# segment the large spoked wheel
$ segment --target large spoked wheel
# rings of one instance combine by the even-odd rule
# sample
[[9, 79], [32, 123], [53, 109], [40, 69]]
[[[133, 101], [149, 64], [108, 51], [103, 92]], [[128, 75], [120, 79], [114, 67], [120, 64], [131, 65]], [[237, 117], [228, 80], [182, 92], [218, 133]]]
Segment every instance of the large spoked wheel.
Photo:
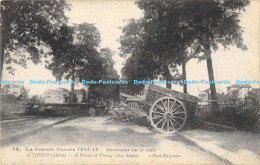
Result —
[[187, 116], [187, 112], [185, 107], [183, 103], [179, 100], [175, 98], [171, 97], [164, 97], [155, 101], [150, 110], [149, 115], [151, 123], [152, 126], [158, 131], [165, 134], [172, 134], [182, 129], [186, 122]]
[[95, 116], [96, 112], [97, 111], [93, 108], [90, 108], [89, 111], [89, 115], [93, 117]]

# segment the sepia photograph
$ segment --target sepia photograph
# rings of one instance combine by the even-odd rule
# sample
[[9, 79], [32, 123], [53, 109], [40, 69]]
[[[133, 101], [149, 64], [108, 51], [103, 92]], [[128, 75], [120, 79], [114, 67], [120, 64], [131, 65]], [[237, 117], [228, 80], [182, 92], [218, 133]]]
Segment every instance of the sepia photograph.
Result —
[[0, 7], [0, 159], [0, 165], [55, 165], [130, 164], [217, 165], [260, 165], [260, 0], [0, 0]]

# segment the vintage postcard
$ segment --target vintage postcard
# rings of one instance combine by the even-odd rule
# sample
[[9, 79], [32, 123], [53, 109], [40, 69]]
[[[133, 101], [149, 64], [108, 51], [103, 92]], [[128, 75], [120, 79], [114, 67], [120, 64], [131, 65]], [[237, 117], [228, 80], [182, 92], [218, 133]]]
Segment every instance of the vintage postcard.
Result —
[[0, 165], [54, 164], [173, 164], [196, 165], [200, 164], [215, 165], [253, 165], [260, 164], [260, 16], [260, 0], [255, 0], [1, 0], [0, 23], [1, 32], [0, 41], [0, 131]]

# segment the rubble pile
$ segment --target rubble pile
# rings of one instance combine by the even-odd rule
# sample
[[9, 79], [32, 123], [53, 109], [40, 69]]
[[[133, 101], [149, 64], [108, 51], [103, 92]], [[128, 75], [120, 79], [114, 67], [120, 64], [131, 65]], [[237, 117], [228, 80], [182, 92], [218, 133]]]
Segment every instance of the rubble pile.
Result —
[[31, 115], [49, 116], [54, 116], [52, 117], [59, 116], [81, 116], [88, 115], [88, 109], [85, 109], [81, 107], [77, 106], [72, 107], [64, 106], [59, 106], [55, 105], [51, 106], [37, 105], [28, 105], [26, 108], [26, 112], [24, 113]]
[[127, 105], [123, 103], [122, 103], [117, 106], [118, 107], [112, 108], [112, 110], [110, 112], [111, 116], [110, 120], [126, 124], [133, 124], [142, 126], [146, 126], [150, 125], [145, 114], [141, 112], [141, 109], [133, 108], [131, 108]]

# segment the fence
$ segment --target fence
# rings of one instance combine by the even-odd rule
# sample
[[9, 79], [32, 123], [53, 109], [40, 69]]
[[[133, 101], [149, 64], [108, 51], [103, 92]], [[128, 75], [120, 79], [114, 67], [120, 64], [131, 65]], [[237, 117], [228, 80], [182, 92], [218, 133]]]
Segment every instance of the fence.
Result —
[[[249, 110], [252, 111], [252, 108], [253, 107], [250, 107], [248, 102], [246, 101], [242, 101], [237, 104], [228, 103], [220, 102], [212, 100], [199, 100], [198, 103], [196, 113], [198, 115], [210, 115], [212, 111], [212, 104], [213, 102], [217, 102], [218, 106], [218, 112], [224, 112], [226, 107], [231, 107], [236, 109], [236, 114], [243, 114], [249, 111]], [[253, 110], [255, 111], [259, 111], [259, 105], [256, 105], [254, 109]]]

